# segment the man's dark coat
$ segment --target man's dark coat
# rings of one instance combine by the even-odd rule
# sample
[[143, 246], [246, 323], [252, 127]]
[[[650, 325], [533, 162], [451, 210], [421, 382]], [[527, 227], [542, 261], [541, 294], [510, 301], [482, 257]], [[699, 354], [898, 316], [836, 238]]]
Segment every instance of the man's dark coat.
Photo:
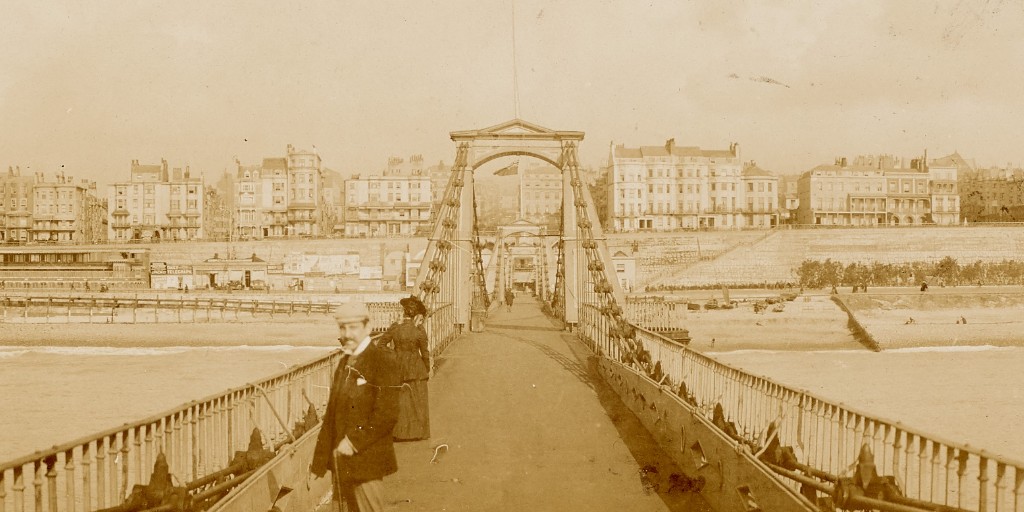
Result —
[[329, 400], [315, 449], [311, 472], [320, 478], [331, 469], [331, 456], [338, 444], [347, 436], [358, 452], [352, 456], [337, 456], [338, 479], [356, 483], [380, 479], [397, 471], [397, 463], [393, 445], [392, 431], [397, 421], [399, 388], [401, 381], [393, 352], [370, 343], [360, 355], [343, 358], [334, 376]]

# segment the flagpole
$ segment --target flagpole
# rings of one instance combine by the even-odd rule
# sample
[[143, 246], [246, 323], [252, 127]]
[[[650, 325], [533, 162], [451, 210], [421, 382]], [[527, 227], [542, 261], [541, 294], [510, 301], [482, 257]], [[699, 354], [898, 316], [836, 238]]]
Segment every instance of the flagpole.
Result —
[[519, 176], [519, 219], [525, 219], [525, 208], [524, 201], [525, 197], [524, 186], [524, 179], [525, 169], [518, 169], [518, 160], [516, 164], [517, 169], [517, 173]]
[[514, 99], [515, 115], [515, 120], [520, 118], [519, 96], [518, 75], [517, 68], [516, 45], [515, 0], [511, 0], [512, 27], [512, 56], [513, 78]]

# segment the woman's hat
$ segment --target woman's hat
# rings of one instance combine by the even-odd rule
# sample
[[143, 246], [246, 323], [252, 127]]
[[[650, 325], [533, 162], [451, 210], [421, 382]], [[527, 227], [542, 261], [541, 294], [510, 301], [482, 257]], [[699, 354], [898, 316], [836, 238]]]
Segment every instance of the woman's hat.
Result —
[[405, 312], [408, 316], [425, 315], [427, 314], [427, 309], [421, 300], [416, 295], [401, 299], [399, 302]]

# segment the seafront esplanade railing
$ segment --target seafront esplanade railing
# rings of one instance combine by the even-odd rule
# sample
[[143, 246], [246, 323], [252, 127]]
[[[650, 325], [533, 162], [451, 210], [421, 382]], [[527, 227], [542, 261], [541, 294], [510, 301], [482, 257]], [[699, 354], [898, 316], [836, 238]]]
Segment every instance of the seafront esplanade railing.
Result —
[[[187, 403], [151, 417], [129, 423], [0, 464], [0, 512], [49, 511], [88, 511], [117, 507], [132, 492], [134, 485], [148, 485], [159, 455], [166, 460], [174, 485], [187, 488], [192, 500], [217, 496], [227, 491], [224, 481], [241, 481], [248, 473], [240, 473], [233, 460], [236, 452], [246, 450], [255, 437], [262, 448], [270, 452], [292, 441], [315, 424], [326, 406], [330, 385], [340, 352], [334, 351], [328, 355], [260, 380], [199, 400]], [[457, 335], [452, 304], [436, 304], [425, 321], [431, 351], [436, 357]], [[372, 325], [389, 325], [399, 308], [393, 303], [369, 303]], [[317, 414], [310, 418], [311, 409]]]

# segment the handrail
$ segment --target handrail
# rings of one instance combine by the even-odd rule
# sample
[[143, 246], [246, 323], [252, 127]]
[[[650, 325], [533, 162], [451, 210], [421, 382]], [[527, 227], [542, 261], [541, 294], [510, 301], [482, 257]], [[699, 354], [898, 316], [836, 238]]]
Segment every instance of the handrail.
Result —
[[[824, 403], [831, 403], [831, 399], [816, 394], [810, 391], [784, 385], [769, 377], [738, 368], [719, 361], [668, 338], [659, 333], [639, 326], [634, 326], [640, 331], [652, 337], [658, 338], [659, 342], [670, 345], [706, 362], [734, 372], [742, 373], [765, 382]], [[909, 427], [902, 427], [903, 431], [929, 437], [929, 438], [965, 451], [984, 455], [993, 460], [1024, 468], [1024, 461], [993, 454], [984, 450], [974, 450], [967, 445], [932, 434], [928, 434]], [[832, 404], [847, 411], [861, 416], [872, 417], [880, 422], [894, 426], [902, 426], [901, 422], [888, 419], [842, 403]]]
[[[919, 430], [892, 419], [879, 416], [723, 363], [648, 329], [632, 324], [646, 357], [629, 354], [602, 329], [600, 308], [593, 304], [584, 304], [579, 333], [603, 356], [622, 363], [650, 379], [710, 420], [716, 405], [721, 405], [727, 421], [734, 425], [736, 444], [762, 450], [769, 424], [776, 424], [779, 443], [798, 448], [801, 463], [829, 474], [845, 475], [856, 461], [861, 445], [867, 445], [872, 449], [879, 474], [895, 476], [904, 494], [910, 498], [964, 509], [974, 502], [977, 510], [1019, 510], [1024, 503], [1024, 462]], [[969, 481], [977, 481], [977, 488], [970, 486]], [[800, 481], [792, 484], [798, 489]]]
[[209, 402], [236, 393], [260, 387], [273, 380], [301, 372], [323, 363], [325, 359], [334, 359], [340, 353], [339, 349], [325, 356], [321, 356], [309, 361], [278, 372], [253, 383], [248, 383], [195, 400], [190, 401], [157, 414], [129, 423], [114, 427], [61, 444], [45, 450], [40, 450], [14, 460], [0, 463], [0, 471], [29, 463], [41, 458], [59, 454], [88, 442], [127, 430], [153, 423], [167, 417], [187, 410], [196, 405]]
[[[252, 382], [176, 406], [157, 414], [0, 463], [0, 510], [7, 510], [12, 501], [15, 512], [27, 510], [91, 510], [120, 504], [134, 486], [147, 484], [157, 455], [163, 453], [180, 486], [229, 467], [235, 449], [244, 449], [252, 431], [256, 428], [264, 445], [275, 446], [297, 436], [287, 426], [303, 424], [310, 404], [322, 414], [340, 351], [335, 349], [328, 354]], [[454, 324], [454, 307], [449, 303], [435, 304], [426, 321], [431, 353], [437, 357], [459, 334]], [[373, 321], [386, 327], [398, 309], [396, 304], [372, 303], [369, 307]], [[194, 491], [203, 492], [202, 485]]]

